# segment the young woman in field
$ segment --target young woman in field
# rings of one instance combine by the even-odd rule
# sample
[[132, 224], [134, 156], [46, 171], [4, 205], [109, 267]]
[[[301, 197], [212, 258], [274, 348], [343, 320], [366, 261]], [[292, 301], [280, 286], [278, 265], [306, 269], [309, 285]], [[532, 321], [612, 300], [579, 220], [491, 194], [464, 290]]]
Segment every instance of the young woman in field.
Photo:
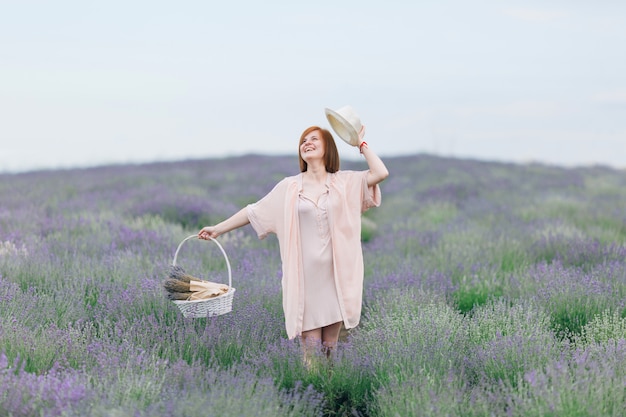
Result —
[[340, 160], [333, 135], [327, 130], [313, 125], [303, 132], [299, 141], [300, 174], [284, 178], [267, 195], [257, 202], [249, 205], [221, 223], [201, 229], [198, 235], [201, 239], [216, 238], [220, 235], [250, 223], [261, 239], [273, 232], [277, 235], [282, 265], [283, 306], [287, 333], [290, 339], [300, 336], [306, 347], [321, 344], [327, 355], [337, 343], [343, 323], [347, 329], [357, 326], [360, 320], [364, 269], [361, 242], [361, 213], [371, 207], [379, 206], [381, 197], [378, 184], [388, 176], [388, 170], [382, 161], [363, 140], [364, 128], [359, 131], [357, 145], [370, 168], [365, 171], [339, 171]]

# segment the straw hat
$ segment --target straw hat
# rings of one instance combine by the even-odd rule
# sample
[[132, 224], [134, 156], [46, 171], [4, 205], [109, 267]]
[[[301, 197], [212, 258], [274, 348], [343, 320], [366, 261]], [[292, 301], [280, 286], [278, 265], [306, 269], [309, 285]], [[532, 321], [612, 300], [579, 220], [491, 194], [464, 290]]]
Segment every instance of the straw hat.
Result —
[[353, 146], [357, 146], [359, 143], [359, 133], [362, 129], [362, 125], [359, 117], [351, 106], [345, 106], [335, 111], [326, 107], [325, 112], [326, 116], [332, 128], [342, 140]]

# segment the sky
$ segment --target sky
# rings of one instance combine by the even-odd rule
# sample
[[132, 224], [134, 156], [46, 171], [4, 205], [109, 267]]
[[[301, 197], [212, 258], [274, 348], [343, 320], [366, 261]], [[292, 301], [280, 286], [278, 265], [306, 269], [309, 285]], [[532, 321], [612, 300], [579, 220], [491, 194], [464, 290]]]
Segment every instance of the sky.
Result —
[[[365, 141], [382, 157], [422, 153], [479, 160], [571, 166], [602, 165], [626, 169], [626, 1], [567, 1], [359, 0], [276, 1], [148, 0], [69, 1], [0, 0], [0, 172], [10, 172], [233, 156], [252, 153], [296, 155], [299, 136], [311, 124], [329, 128], [323, 109], [352, 105], [366, 128]], [[340, 156], [358, 159], [358, 150], [339, 141]]]

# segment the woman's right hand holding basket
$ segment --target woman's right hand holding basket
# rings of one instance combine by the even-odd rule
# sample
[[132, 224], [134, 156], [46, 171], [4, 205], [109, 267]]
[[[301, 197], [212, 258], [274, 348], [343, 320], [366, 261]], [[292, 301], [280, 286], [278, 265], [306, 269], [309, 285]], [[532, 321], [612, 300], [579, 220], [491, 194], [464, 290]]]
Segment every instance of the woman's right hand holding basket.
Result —
[[208, 240], [217, 238], [218, 234], [215, 226], [206, 226], [199, 231], [198, 236], [199, 239]]

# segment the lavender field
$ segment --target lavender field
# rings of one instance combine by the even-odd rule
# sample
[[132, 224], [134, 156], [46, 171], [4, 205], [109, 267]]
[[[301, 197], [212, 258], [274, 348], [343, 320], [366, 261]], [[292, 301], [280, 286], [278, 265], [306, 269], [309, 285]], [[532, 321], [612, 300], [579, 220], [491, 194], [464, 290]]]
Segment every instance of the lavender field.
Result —
[[[282, 312], [278, 246], [274, 236], [259, 242], [250, 225], [219, 238], [230, 259], [236, 291], [232, 313], [208, 319], [186, 319], [165, 296], [161, 285], [179, 242], [203, 226], [217, 222], [266, 194], [279, 179], [298, 172], [297, 157], [244, 156], [236, 158], [0, 175], [0, 416], [515, 416], [625, 416], [626, 404], [626, 172], [603, 167], [577, 168], [506, 164], [415, 155], [385, 159], [391, 175], [382, 185], [383, 204], [365, 213], [362, 233], [366, 273], [362, 324], [345, 335], [331, 364], [320, 358], [310, 370], [303, 363], [300, 345], [286, 338]], [[178, 263], [194, 274], [216, 281], [226, 280], [225, 260], [211, 242], [191, 241], [182, 250]], [[344, 161], [342, 169], [365, 169], [364, 163]]]

